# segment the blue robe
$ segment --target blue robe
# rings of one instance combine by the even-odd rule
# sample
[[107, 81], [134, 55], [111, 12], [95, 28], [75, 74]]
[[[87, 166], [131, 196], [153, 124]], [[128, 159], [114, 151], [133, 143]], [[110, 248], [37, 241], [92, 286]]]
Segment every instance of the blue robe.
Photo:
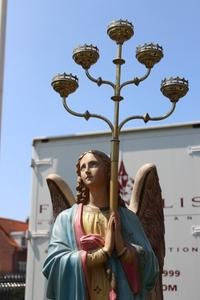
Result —
[[[88, 300], [88, 296], [85, 277], [83, 271], [81, 259], [81, 252], [78, 248], [76, 241], [74, 226], [75, 215], [77, 210], [77, 203], [70, 208], [64, 211], [59, 214], [54, 224], [48, 251], [48, 255], [45, 261], [43, 269], [43, 273], [48, 280], [47, 289], [47, 296], [49, 299], [64, 300]], [[157, 261], [150, 244], [136, 215], [128, 209], [120, 206], [119, 211], [121, 222], [122, 232], [124, 240], [135, 247], [139, 255], [141, 272], [141, 280], [142, 288], [141, 293], [134, 295], [130, 287], [119, 259], [118, 259], [114, 253], [108, 262], [116, 276], [117, 283], [117, 300], [145, 300], [145, 295], [152, 289], [155, 284], [159, 270]]]

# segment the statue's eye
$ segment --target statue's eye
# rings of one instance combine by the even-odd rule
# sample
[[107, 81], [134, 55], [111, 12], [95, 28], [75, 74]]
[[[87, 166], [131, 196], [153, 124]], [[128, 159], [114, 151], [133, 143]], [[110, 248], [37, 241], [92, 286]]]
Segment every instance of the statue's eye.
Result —
[[80, 170], [83, 171], [86, 167], [84, 163], [82, 166], [81, 164]]
[[93, 161], [90, 163], [90, 167], [94, 168], [97, 167], [99, 166], [97, 165], [99, 165], [97, 161]]

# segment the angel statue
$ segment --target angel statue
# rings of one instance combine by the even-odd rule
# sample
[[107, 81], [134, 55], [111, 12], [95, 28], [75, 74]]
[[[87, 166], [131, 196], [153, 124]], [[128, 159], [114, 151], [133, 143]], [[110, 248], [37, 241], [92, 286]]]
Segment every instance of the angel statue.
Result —
[[[162, 300], [162, 293], [159, 289], [159, 264], [155, 254], [157, 249], [160, 254], [159, 243], [163, 246], [162, 240], [153, 226], [159, 224], [158, 217], [153, 214], [153, 218], [157, 223], [149, 221], [145, 214], [152, 218], [151, 203], [155, 209], [155, 201], [158, 201], [160, 191], [157, 187], [155, 194], [143, 188], [149, 180], [147, 179], [141, 183], [141, 178], [134, 180], [139, 182], [139, 192], [134, 190], [129, 210], [119, 196], [117, 211], [110, 212], [109, 201], [110, 158], [102, 152], [97, 150], [90, 150], [79, 157], [76, 167], [77, 177], [77, 194], [75, 199], [66, 183], [58, 175], [50, 175], [47, 179], [51, 195], [55, 220], [49, 245], [48, 254], [43, 267], [43, 272], [48, 281], [47, 286], [47, 295], [48, 299], [65, 300], [143, 300], [149, 299]], [[140, 221], [140, 215], [149, 236], [155, 238], [154, 252]], [[143, 203], [144, 198], [151, 200], [152, 195], [156, 199], [149, 204]], [[150, 175], [150, 181], [155, 180], [156, 176]], [[162, 213], [160, 213], [160, 221], [162, 218]], [[141, 196], [142, 201], [138, 200]]]

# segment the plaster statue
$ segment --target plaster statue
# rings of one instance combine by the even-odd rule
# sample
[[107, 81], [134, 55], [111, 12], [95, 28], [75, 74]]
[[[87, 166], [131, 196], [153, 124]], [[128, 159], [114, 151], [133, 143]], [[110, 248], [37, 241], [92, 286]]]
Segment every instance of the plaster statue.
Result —
[[160, 189], [156, 169], [151, 164], [136, 176], [130, 207], [126, 208], [122, 199], [116, 199], [119, 204], [118, 211], [110, 212], [109, 203], [110, 158], [102, 152], [95, 150], [91, 150], [81, 155], [76, 166], [77, 176], [77, 194], [75, 199], [66, 183], [58, 175], [50, 175], [47, 179], [51, 195], [55, 220], [49, 245], [48, 255], [44, 263], [43, 272], [48, 281], [47, 288], [47, 295], [48, 299], [65, 300], [143, 300], [149, 299], [162, 300], [161, 276], [164, 260], [164, 228]]

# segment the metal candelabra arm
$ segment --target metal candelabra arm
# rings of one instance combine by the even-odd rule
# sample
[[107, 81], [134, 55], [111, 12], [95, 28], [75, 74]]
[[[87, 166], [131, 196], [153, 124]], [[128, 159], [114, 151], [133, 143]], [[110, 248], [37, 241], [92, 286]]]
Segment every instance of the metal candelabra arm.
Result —
[[89, 80], [92, 80], [90, 81], [94, 82], [99, 86], [103, 85], [101, 84], [105, 84], [110, 85], [114, 90], [115, 86], [112, 82], [105, 80], [104, 80], [100, 77], [96, 79], [92, 76], [91, 75], [88, 70], [85, 70], [85, 73]]
[[[152, 117], [147, 114], [148, 115], [147, 120], [148, 118], [148, 121], [158, 121], [163, 120], [169, 117], [174, 111], [176, 107], [176, 102], [172, 102], [172, 106], [170, 110], [165, 115], [156, 117]], [[143, 120], [146, 122], [147, 122], [147, 121]]]
[[135, 84], [137, 86], [149, 76], [151, 72], [151, 68], [149, 68], [144, 76], [140, 78], [136, 77], [132, 80], [127, 81], [120, 85], [120, 92], [124, 86], [131, 84]]
[[112, 124], [110, 120], [103, 116], [98, 114], [92, 114], [88, 111], [86, 109], [85, 113], [79, 113], [72, 110], [71, 110], [67, 104], [66, 97], [63, 97], [63, 105], [66, 111], [71, 114], [77, 117], [82, 117], [86, 119], [87, 120], [89, 120], [91, 118], [97, 118], [102, 120], [107, 123], [113, 133], [113, 131], [114, 129]]
[[149, 121], [158, 121], [163, 120], [170, 116], [172, 114], [176, 107], [176, 102], [172, 102], [172, 106], [169, 112], [168, 112], [164, 115], [156, 117], [151, 117], [147, 112], [144, 116], [140, 115], [137, 115], [131, 116], [125, 119], [120, 123], [118, 128], [120, 133], [123, 126], [129, 121], [137, 119], [137, 120], [142, 119], [146, 124]]

